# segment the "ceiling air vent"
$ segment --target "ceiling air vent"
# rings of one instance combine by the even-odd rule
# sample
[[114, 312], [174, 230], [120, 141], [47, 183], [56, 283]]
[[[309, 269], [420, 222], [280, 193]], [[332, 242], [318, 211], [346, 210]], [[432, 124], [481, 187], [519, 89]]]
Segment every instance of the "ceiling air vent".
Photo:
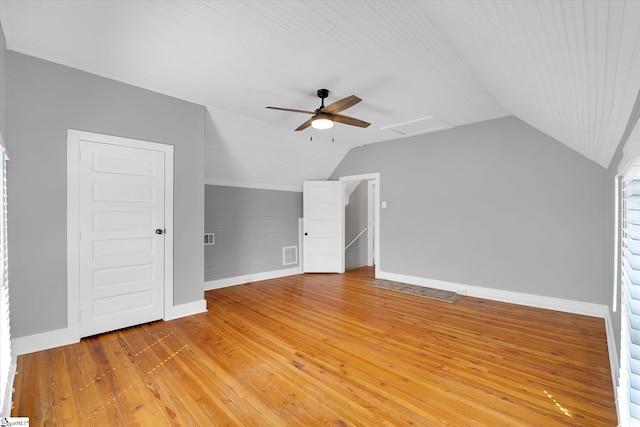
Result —
[[381, 128], [381, 130], [387, 130], [405, 136], [410, 136], [438, 131], [453, 128], [454, 126], [439, 119], [433, 116], [426, 117], [406, 122]]

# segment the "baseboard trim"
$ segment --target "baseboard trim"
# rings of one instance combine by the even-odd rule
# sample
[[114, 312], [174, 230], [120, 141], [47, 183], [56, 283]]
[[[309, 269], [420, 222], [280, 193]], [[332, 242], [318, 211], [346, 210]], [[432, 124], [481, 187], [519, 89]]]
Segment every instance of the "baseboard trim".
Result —
[[301, 267], [296, 267], [294, 268], [284, 269], [266, 272], [251, 274], [209, 281], [205, 282], [204, 287], [205, 290], [211, 290], [259, 281], [273, 279], [290, 276], [303, 273]]
[[396, 281], [411, 284], [456, 292], [460, 294], [515, 304], [595, 317], [604, 318], [612, 381], [617, 403], [617, 389], [619, 369], [619, 360], [615, 340], [614, 330], [608, 306], [604, 305], [530, 294], [521, 293], [461, 284], [386, 272], [381, 271], [377, 278]]
[[612, 383], [616, 405], [618, 409], [618, 391], [619, 367], [619, 358], [616, 347], [614, 331], [612, 320], [608, 310], [604, 319], [605, 323], [606, 332], [608, 348], [610, 363]]
[[474, 286], [423, 278], [381, 271], [377, 277], [378, 278], [396, 281], [416, 285], [451, 291], [466, 295], [498, 301], [534, 307], [590, 316], [605, 318], [609, 315], [609, 307], [604, 305], [530, 294]]
[[164, 320], [167, 321], [176, 319], [188, 316], [202, 313], [207, 311], [206, 304], [206, 300], [203, 299], [198, 301], [178, 305], [173, 307], [169, 313], [165, 315]]
[[[615, 342], [614, 331], [608, 307], [603, 305], [549, 297], [460, 284], [393, 273], [380, 271], [376, 278], [402, 282], [411, 284], [456, 292], [465, 295], [522, 305], [603, 318], [605, 324], [614, 391], [617, 396], [617, 377], [619, 370], [618, 357]], [[65, 328], [12, 339], [14, 358], [12, 365], [13, 375], [15, 375], [15, 360], [22, 355], [80, 342], [77, 331]], [[205, 299], [175, 306], [164, 320], [166, 321], [201, 313], [207, 312]], [[252, 282], [279, 278], [298, 274], [302, 274], [302, 268], [292, 268], [254, 274], [250, 275]], [[205, 282], [204, 286], [205, 290], [212, 290], [242, 284], [249, 283], [248, 275], [234, 277]], [[2, 413], [6, 408], [1, 408]]]
[[63, 329], [60, 329], [12, 339], [12, 346], [14, 350], [14, 354], [18, 356], [44, 350], [71, 344], [77, 343], [80, 341], [77, 333], [73, 333], [68, 327]]
[[[12, 339], [12, 346], [16, 357], [22, 355], [66, 345], [78, 343], [80, 339], [77, 332], [69, 328], [65, 328], [52, 331], [45, 332]], [[206, 300], [202, 299], [191, 303], [183, 304], [173, 307], [169, 314], [164, 319], [165, 321], [187, 316], [201, 313], [206, 311]]]

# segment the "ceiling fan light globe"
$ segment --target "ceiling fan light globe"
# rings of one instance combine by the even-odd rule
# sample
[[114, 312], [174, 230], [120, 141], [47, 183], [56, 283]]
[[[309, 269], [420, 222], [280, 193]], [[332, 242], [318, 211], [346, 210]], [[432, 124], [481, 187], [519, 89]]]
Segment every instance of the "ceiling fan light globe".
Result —
[[333, 127], [333, 121], [327, 118], [321, 117], [322, 118], [317, 118], [312, 121], [312, 127], [316, 129], [324, 130], [325, 129], [329, 129]]

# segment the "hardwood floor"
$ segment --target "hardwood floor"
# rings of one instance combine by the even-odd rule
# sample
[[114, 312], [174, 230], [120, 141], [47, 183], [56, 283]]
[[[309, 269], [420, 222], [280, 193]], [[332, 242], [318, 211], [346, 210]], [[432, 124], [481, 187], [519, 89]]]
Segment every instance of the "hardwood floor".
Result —
[[300, 275], [205, 292], [209, 312], [168, 322], [157, 322], [85, 339], [76, 344], [19, 357], [12, 416], [29, 416], [32, 425], [160, 426], [165, 425], [290, 426], [294, 425], [427, 426], [454, 425], [490, 426], [617, 425], [604, 322], [600, 319], [465, 297], [453, 305], [366, 286], [373, 276], [371, 268], [362, 268], [343, 275]]

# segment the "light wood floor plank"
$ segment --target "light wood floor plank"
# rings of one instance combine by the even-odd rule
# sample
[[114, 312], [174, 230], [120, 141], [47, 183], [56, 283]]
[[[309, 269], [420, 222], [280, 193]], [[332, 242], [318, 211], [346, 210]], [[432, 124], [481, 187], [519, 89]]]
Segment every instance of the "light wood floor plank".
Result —
[[78, 344], [19, 357], [12, 416], [29, 416], [33, 425], [184, 426], [235, 426], [352, 425], [375, 426], [421, 425], [525, 426], [616, 426], [616, 417], [604, 320], [595, 318], [466, 297], [450, 304], [367, 286], [373, 275], [372, 268], [362, 268], [343, 274], [307, 274], [237, 286], [206, 292], [208, 312], [168, 322], [156, 322], [85, 339]]

